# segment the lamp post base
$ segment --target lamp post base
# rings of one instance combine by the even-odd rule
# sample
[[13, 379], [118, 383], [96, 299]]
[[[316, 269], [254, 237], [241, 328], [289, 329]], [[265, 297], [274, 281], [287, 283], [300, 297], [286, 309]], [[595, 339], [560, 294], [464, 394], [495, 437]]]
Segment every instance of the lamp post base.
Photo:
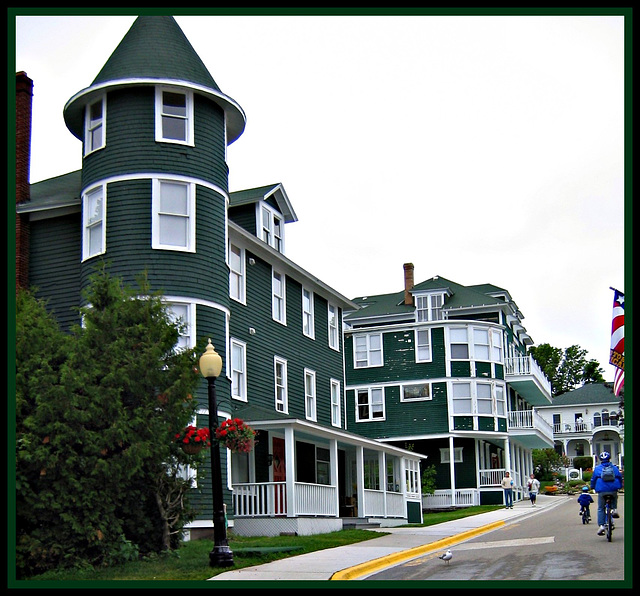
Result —
[[212, 550], [209, 555], [210, 567], [228, 567], [234, 565], [233, 556], [232, 552], [228, 546], [214, 546], [213, 550]]

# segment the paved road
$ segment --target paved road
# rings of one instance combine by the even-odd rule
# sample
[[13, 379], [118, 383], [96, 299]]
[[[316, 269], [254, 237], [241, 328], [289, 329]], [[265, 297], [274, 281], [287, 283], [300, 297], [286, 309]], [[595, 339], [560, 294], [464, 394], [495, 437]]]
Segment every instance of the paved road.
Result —
[[[619, 498], [619, 508], [621, 516], [615, 529], [612, 542], [608, 543], [604, 537], [597, 536], [597, 523], [583, 525], [578, 514], [579, 508], [575, 500], [570, 500], [542, 515], [531, 516], [460, 544], [452, 548], [454, 555], [451, 563], [446, 563], [438, 558], [441, 552], [421, 556], [368, 576], [364, 580], [447, 580], [452, 581], [485, 580], [581, 580], [624, 580], [624, 497]], [[592, 514], [595, 519], [596, 514], [594, 504]]]

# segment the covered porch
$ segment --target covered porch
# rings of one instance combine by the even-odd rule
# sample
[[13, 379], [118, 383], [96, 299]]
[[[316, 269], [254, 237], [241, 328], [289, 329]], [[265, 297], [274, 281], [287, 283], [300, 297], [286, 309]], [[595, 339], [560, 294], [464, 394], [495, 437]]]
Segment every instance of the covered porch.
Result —
[[240, 535], [276, 535], [284, 533], [310, 534], [341, 530], [344, 518], [373, 519], [380, 525], [396, 525], [422, 519], [419, 462], [424, 456], [339, 430], [321, 427], [310, 422], [296, 419], [274, 420], [248, 421], [259, 434], [256, 449], [248, 454], [230, 453], [230, 471], [232, 498], [231, 518], [234, 532]]

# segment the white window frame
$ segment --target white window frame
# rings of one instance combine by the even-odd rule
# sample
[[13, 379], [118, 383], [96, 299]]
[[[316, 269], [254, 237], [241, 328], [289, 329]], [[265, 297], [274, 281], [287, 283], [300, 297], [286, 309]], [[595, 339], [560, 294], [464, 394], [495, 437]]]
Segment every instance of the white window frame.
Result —
[[[378, 367], [383, 366], [384, 362], [383, 347], [383, 334], [380, 332], [378, 333], [359, 334], [353, 336], [353, 356], [354, 368], [361, 368]], [[379, 347], [372, 347], [372, 343], [373, 338], [379, 338]], [[379, 363], [376, 359], [379, 352]], [[365, 357], [361, 357], [364, 353]]]
[[[440, 448], [440, 464], [450, 464], [450, 454], [451, 450], [448, 448]], [[463, 463], [463, 447], [454, 447], [454, 463]]]
[[[281, 413], [288, 414], [288, 383], [287, 360], [277, 356], [274, 356], [274, 385], [275, 399], [274, 406], [276, 411]], [[282, 373], [280, 383], [278, 379], [278, 368], [281, 367]]]
[[[106, 185], [102, 184], [91, 187], [85, 190], [82, 196], [83, 206], [83, 250], [82, 261], [106, 253], [106, 194], [107, 190]], [[92, 210], [96, 213], [96, 217], [91, 217], [89, 206], [92, 197], [99, 193], [100, 195], [97, 199], [96, 209]], [[91, 240], [96, 236], [100, 238], [100, 245], [97, 249], [92, 251]]]
[[330, 380], [331, 424], [336, 427], [341, 427], [341, 384], [339, 380], [331, 378]]
[[496, 416], [506, 417], [507, 413], [506, 396], [507, 394], [505, 386], [501, 383], [494, 383], [495, 401]]
[[504, 362], [504, 347], [503, 334], [501, 330], [497, 329], [491, 329], [490, 337], [491, 345], [491, 359], [493, 362], [502, 363]]
[[[415, 359], [416, 363], [427, 362], [432, 362], [432, 352], [431, 329], [415, 329], [414, 337], [415, 353]], [[427, 341], [426, 343], [420, 339], [421, 335], [423, 336], [426, 334]], [[428, 356], [425, 357], [424, 350], [428, 350]]]
[[[466, 326], [464, 327], [449, 327], [449, 346], [450, 356], [451, 360], [471, 360], [471, 349], [469, 339], [469, 330]], [[459, 346], [466, 345], [466, 349], [467, 353], [466, 356], [454, 356], [453, 351], [453, 346]], [[464, 342], [456, 338], [456, 341], [453, 341], [453, 332], [464, 332], [466, 338]]]
[[[475, 384], [476, 392], [476, 411], [479, 416], [495, 416], [495, 410], [494, 383], [489, 382], [478, 382]], [[485, 394], [481, 396], [481, 387], [484, 391], [488, 391], [488, 396]], [[487, 409], [488, 407], [488, 411], [483, 411]]]
[[[231, 387], [231, 397], [239, 401], [247, 402], [247, 380], [246, 357], [246, 343], [231, 337], [230, 342], [230, 365]], [[236, 348], [240, 353], [240, 363], [236, 357]]]
[[[195, 183], [163, 177], [163, 178], [152, 178], [152, 247], [153, 249], [195, 253], [196, 247], [196, 187]], [[161, 212], [161, 195], [163, 185], [173, 185], [184, 187], [186, 191], [186, 214], [181, 213]], [[174, 217], [186, 220], [186, 237], [184, 246], [179, 245], [162, 243], [160, 237], [161, 220], [165, 217]]]
[[[192, 302], [172, 300], [166, 303], [166, 308], [171, 319], [174, 321], [181, 319], [184, 327], [180, 332], [180, 337], [175, 347], [176, 350], [182, 350], [194, 348], [196, 343], [195, 319], [196, 315], [196, 305]], [[178, 308], [184, 311], [184, 317], [178, 313]]]
[[[451, 383], [451, 413], [454, 415], [474, 415], [474, 398], [473, 383], [470, 381], [454, 382]], [[460, 393], [456, 396], [456, 389], [462, 389], [463, 386], [468, 386], [469, 390], [468, 393]], [[459, 410], [460, 404], [469, 405], [468, 409], [466, 408]]]
[[[171, 87], [157, 86], [155, 93], [155, 138], [157, 142], [170, 143], [192, 146], [194, 146], [194, 99], [192, 91], [179, 88]], [[165, 92], [185, 96], [185, 114], [183, 115], [164, 113], [164, 106], [163, 95]], [[163, 123], [164, 116], [185, 121], [185, 139], [177, 139], [164, 136]]]
[[[245, 249], [230, 243], [229, 248], [229, 292], [230, 298], [243, 304], [246, 304], [246, 266]], [[238, 257], [238, 264], [234, 263], [233, 255]], [[235, 251], [240, 251], [238, 256]]]
[[443, 320], [444, 291], [439, 293], [419, 294], [415, 294], [416, 314], [416, 318], [417, 322], [423, 322]]
[[[100, 98], [86, 106], [85, 116], [84, 153], [84, 157], [105, 147], [106, 145], [106, 95], [102, 95]], [[92, 120], [91, 113], [93, 106], [100, 104], [101, 110], [101, 114], [99, 118]], [[98, 144], [93, 147], [97, 131], [100, 131], [100, 141]]]
[[[274, 268], [272, 270], [272, 319], [286, 326], [286, 275]], [[277, 284], [277, 277], [279, 277], [281, 282], [281, 291], [278, 293]]]
[[[367, 388], [355, 389], [355, 416], [356, 422], [371, 422], [384, 421], [386, 418], [385, 403], [385, 393], [383, 387], [371, 387]], [[363, 411], [366, 407], [366, 414], [361, 416], [361, 407]], [[361, 401], [361, 397], [365, 397], [365, 401]], [[374, 415], [379, 412], [379, 415]]]
[[261, 201], [256, 204], [256, 210], [257, 228], [259, 231], [259, 238], [267, 244], [284, 255], [285, 250], [284, 243], [284, 219], [282, 214], [265, 202]]
[[302, 298], [302, 326], [303, 334], [311, 339], [315, 339], [315, 328], [314, 305], [314, 292], [302, 286], [301, 296]]
[[[430, 382], [425, 381], [423, 382], [414, 382], [401, 384], [400, 395], [400, 402], [408, 402], [427, 401], [433, 399], [432, 390], [432, 386]], [[410, 396], [413, 392], [413, 388], [417, 388], [422, 386], [422, 394], [424, 391], [424, 387], [426, 387], [426, 395]]]
[[338, 330], [339, 314], [338, 307], [328, 302], [328, 344], [330, 348], [339, 351], [340, 348], [339, 343], [339, 334]]
[[305, 405], [305, 419], [312, 421], [317, 421], [317, 407], [316, 384], [316, 371], [306, 368], [304, 370], [304, 383]]

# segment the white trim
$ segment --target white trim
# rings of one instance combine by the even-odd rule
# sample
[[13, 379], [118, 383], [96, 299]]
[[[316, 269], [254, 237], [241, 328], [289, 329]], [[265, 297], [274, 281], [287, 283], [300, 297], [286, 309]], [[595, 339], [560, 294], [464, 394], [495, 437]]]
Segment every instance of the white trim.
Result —
[[[106, 237], [107, 215], [107, 184], [98, 182], [87, 187], [81, 194], [82, 206], [82, 262], [105, 253], [106, 251]], [[100, 189], [102, 194], [101, 209], [101, 247], [99, 251], [89, 254], [89, 250], [88, 219], [87, 196], [97, 190]]]
[[178, 182], [193, 183], [197, 186], [201, 186], [209, 189], [223, 196], [228, 203], [229, 199], [229, 195], [223, 188], [204, 180], [195, 177], [156, 172], [139, 172], [130, 174], [110, 176], [93, 182], [88, 186], [82, 189], [83, 194], [89, 189], [100, 184], [106, 185], [117, 182], [139, 180], [151, 180], [159, 178], [164, 178]]
[[[229, 354], [228, 359], [230, 363], [231, 383], [231, 398], [239, 401], [246, 402], [248, 401], [247, 388], [247, 352], [246, 343], [235, 338], [229, 338]], [[234, 345], [242, 349], [242, 359], [241, 384], [238, 388], [238, 395], [234, 395], [234, 378], [233, 357]]]
[[[287, 359], [274, 355], [274, 409], [280, 413], [288, 414], [288, 363]], [[281, 403], [283, 404], [283, 409], [281, 410], [277, 407], [280, 402], [278, 398], [278, 389], [276, 369], [278, 364], [281, 364], [283, 368], [283, 382], [282, 386], [283, 388], [284, 398]]]
[[[194, 139], [194, 98], [192, 90], [173, 85], [159, 85], [155, 87], [155, 138], [156, 142], [191, 146], [195, 146]], [[185, 109], [186, 115], [182, 118], [176, 115], [175, 117], [186, 121], [186, 136], [185, 140], [169, 138], [163, 136], [163, 124], [162, 119], [165, 114], [163, 110], [164, 103], [162, 95], [166, 92], [185, 96]]]
[[[157, 176], [152, 179], [152, 240], [151, 245], [153, 250], [166, 250], [195, 253], [196, 249], [196, 184], [193, 182], [187, 182], [174, 179], [168, 176]], [[175, 217], [182, 217], [187, 219], [186, 240], [186, 246], [167, 244], [160, 243], [160, 206], [161, 190], [163, 184], [181, 186], [186, 189], [186, 193], [187, 211], [186, 215], [176, 214]]]
[[[85, 157], [92, 153], [104, 148], [106, 144], [107, 115], [106, 112], [106, 94], [103, 95], [85, 106], [84, 129], [83, 150], [83, 154]], [[101, 109], [102, 113], [99, 126], [102, 130], [102, 135], [101, 144], [93, 149], [89, 148], [88, 140], [93, 137], [93, 132], [97, 127], [90, 128], [91, 117], [90, 119], [90, 110], [92, 106], [100, 102], [101, 104]]]
[[[304, 372], [304, 392], [305, 418], [313, 422], [317, 422], [317, 384], [316, 371], [305, 367]], [[312, 382], [312, 393], [307, 393], [307, 381], [308, 377]], [[309, 409], [309, 405], [311, 405], [311, 412]], [[309, 399], [312, 402], [309, 404]]]

